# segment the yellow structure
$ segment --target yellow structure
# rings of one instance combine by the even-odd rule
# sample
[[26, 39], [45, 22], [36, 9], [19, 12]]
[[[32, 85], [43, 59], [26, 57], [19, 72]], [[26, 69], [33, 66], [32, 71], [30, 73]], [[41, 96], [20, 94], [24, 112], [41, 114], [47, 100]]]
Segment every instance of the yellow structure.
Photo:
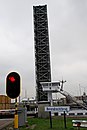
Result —
[[18, 116], [19, 115], [15, 114], [14, 119], [14, 128], [18, 128]]

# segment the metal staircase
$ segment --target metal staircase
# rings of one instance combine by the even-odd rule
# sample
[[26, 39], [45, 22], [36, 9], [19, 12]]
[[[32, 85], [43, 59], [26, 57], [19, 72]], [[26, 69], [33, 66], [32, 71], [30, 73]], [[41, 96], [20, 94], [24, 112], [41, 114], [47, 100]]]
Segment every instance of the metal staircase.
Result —
[[65, 96], [66, 97], [67, 97], [72, 101], [76, 103], [78, 105], [87, 110], [87, 107], [84, 105], [78, 102], [77, 102], [76, 98], [67, 92], [63, 90], [61, 92], [61, 88], [58, 92]]

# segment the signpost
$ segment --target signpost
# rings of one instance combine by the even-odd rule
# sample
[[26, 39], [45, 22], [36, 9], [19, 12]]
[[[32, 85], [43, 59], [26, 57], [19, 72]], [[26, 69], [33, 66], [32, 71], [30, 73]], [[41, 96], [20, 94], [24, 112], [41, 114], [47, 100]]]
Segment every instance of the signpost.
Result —
[[52, 128], [52, 121], [51, 112], [64, 112], [64, 126], [66, 129], [66, 111], [67, 113], [70, 109], [70, 106], [47, 106], [49, 107], [45, 107], [45, 111], [51, 113], [49, 114], [50, 116], [50, 128]]

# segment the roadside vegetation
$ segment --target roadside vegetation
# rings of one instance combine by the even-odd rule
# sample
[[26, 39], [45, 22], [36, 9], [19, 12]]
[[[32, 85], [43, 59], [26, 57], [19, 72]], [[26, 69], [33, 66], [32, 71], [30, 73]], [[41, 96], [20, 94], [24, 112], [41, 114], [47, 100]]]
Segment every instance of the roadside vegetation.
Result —
[[[50, 128], [50, 120], [48, 119], [34, 118], [28, 118], [28, 123], [27, 127], [23, 127], [19, 129], [21, 130], [77, 130], [77, 127], [73, 127], [72, 120], [76, 120], [74, 119], [79, 120], [77, 119], [82, 120], [86, 120], [87, 118], [79, 118], [75, 117], [69, 118], [71, 117], [68, 118], [67, 116], [66, 123], [67, 128], [65, 129], [64, 122], [64, 118], [62, 117], [52, 117], [52, 128]], [[80, 128], [80, 130], [86, 130], [87, 128]]]

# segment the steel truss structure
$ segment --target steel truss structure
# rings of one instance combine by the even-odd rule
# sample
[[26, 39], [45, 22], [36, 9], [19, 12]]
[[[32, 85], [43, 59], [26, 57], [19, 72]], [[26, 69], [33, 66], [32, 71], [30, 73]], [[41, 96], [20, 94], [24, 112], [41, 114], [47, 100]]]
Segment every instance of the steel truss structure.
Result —
[[34, 21], [34, 33], [35, 49], [35, 63], [36, 79], [36, 92], [37, 100], [40, 101], [46, 101], [47, 99], [47, 93], [42, 91], [42, 87], [40, 83], [41, 82], [51, 82], [51, 75], [50, 60], [49, 42], [48, 29], [47, 11], [47, 5], [43, 5], [45, 6], [35, 6], [33, 7]]

